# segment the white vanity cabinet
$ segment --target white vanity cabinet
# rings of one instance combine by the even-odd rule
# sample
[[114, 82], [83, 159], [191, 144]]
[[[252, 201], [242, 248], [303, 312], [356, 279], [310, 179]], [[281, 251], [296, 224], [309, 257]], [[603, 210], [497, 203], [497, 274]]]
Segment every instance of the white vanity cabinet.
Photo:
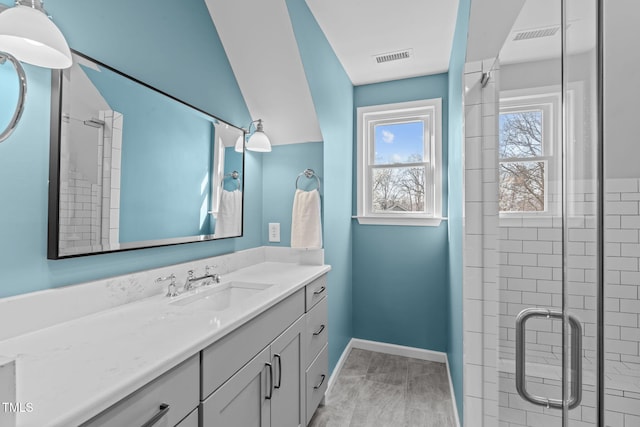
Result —
[[328, 381], [328, 324], [326, 274], [306, 286], [306, 334], [305, 389], [306, 413], [305, 425], [309, 423], [315, 411], [324, 398]]
[[84, 427], [122, 426], [165, 427], [305, 427], [324, 396], [328, 379], [327, 344], [327, 319], [326, 276], [322, 276], [247, 322], [198, 353], [82, 425]]
[[302, 316], [286, 331], [271, 344], [271, 351], [274, 376], [274, 388], [271, 400], [271, 426], [302, 427], [306, 425], [306, 418], [305, 413], [306, 409], [305, 400], [305, 360], [306, 360], [304, 339], [305, 329], [305, 316]]
[[202, 426], [251, 427], [303, 427], [305, 423], [304, 380], [304, 358], [303, 354], [304, 316], [300, 318], [271, 344], [256, 356], [202, 403]]
[[[201, 426], [256, 427], [276, 426], [281, 427], [297, 427], [305, 425], [304, 375], [305, 347], [304, 337], [305, 329], [304, 305], [305, 290], [301, 290], [260, 315], [202, 352], [202, 370], [203, 400], [201, 408]], [[207, 394], [213, 389], [213, 394]]]
[[202, 404], [200, 408], [201, 427], [217, 426], [234, 427], [305, 427], [324, 395], [328, 378], [327, 337], [326, 276], [322, 276], [299, 291], [257, 317], [202, 352]]
[[111, 427], [134, 426], [166, 426], [195, 427], [194, 420], [197, 420], [197, 409], [199, 401], [199, 357], [195, 355], [130, 395], [82, 425], [82, 427]]

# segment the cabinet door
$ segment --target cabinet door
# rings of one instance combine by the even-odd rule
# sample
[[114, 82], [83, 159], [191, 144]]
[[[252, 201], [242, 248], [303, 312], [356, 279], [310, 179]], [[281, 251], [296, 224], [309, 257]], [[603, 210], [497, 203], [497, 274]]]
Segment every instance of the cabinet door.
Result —
[[273, 342], [271, 346], [272, 362], [274, 370], [274, 392], [271, 404], [271, 422], [274, 427], [299, 427], [305, 425], [304, 379], [305, 371], [304, 361], [307, 359], [303, 353], [305, 351], [304, 338], [306, 327], [305, 317], [302, 316]]
[[245, 427], [270, 427], [270, 399], [273, 388], [271, 382], [273, 376], [268, 365], [270, 361], [270, 348], [267, 347], [233, 376], [207, 399], [203, 402], [202, 411], [202, 426]]

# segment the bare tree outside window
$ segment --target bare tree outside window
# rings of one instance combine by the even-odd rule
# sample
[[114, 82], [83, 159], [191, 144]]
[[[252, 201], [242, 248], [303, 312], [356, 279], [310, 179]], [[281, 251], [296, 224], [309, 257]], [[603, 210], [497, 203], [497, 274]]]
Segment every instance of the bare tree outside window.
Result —
[[425, 212], [425, 172], [427, 164], [425, 160], [424, 137], [424, 123], [420, 121], [409, 121], [398, 123], [390, 123], [376, 126], [374, 143], [375, 151], [374, 166], [372, 170], [372, 212]]
[[373, 210], [378, 212], [383, 211], [410, 212], [424, 212], [425, 192], [425, 167], [400, 167], [398, 168], [377, 168], [373, 170]]
[[519, 111], [500, 114], [499, 129], [499, 155], [500, 159], [499, 180], [499, 206], [501, 212], [532, 212], [545, 210], [545, 183], [546, 161], [540, 158], [544, 156], [543, 131], [543, 113], [539, 110], [532, 111]]

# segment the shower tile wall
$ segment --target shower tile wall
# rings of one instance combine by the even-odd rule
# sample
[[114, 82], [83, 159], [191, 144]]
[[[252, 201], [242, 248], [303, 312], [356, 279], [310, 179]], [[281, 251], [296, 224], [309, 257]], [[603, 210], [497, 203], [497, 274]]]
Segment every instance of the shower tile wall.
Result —
[[88, 129], [94, 131], [90, 135], [97, 145], [96, 177], [85, 176], [71, 160], [68, 153], [60, 160], [60, 230], [59, 247], [69, 254], [89, 248], [95, 251], [108, 247], [116, 248], [119, 239], [121, 155], [123, 116], [116, 111], [100, 111], [99, 118], [106, 123], [102, 128], [87, 128], [80, 119], [66, 119], [61, 129], [61, 140], [65, 141], [73, 135], [77, 138], [79, 134], [86, 138]]
[[102, 247], [116, 249], [119, 242], [120, 200], [121, 158], [123, 122], [123, 114], [112, 110], [100, 111], [100, 118], [105, 122], [104, 137], [99, 143], [98, 169], [99, 173], [98, 181], [103, 183], [100, 187], [102, 201], [101, 206], [101, 241]]
[[497, 162], [496, 140], [497, 136], [497, 107], [496, 84], [499, 74], [496, 64], [489, 82], [484, 89], [481, 85], [482, 70], [490, 70], [494, 61], [465, 64], [465, 136], [464, 253], [463, 317], [464, 327], [464, 422], [466, 426], [481, 427], [492, 427], [498, 424], [498, 377], [497, 373], [498, 323], [498, 260], [497, 251], [498, 239]]
[[[606, 268], [605, 302], [606, 398], [606, 426], [632, 427], [640, 425], [640, 302], [639, 295], [640, 265], [640, 184], [637, 179], [607, 180], [605, 212]], [[562, 303], [561, 268], [562, 233], [560, 220], [556, 218], [520, 219], [500, 220], [500, 419], [508, 426], [558, 425], [560, 413], [524, 403], [515, 390], [513, 374], [514, 370], [515, 316], [522, 309], [536, 306], [559, 308]], [[569, 413], [574, 425], [595, 425], [594, 373], [596, 328], [593, 313], [596, 307], [595, 286], [595, 223], [592, 214], [595, 208], [593, 192], [581, 190], [578, 182], [570, 204], [574, 209], [568, 223], [570, 230], [566, 249], [568, 265], [568, 307], [582, 320], [584, 331], [584, 406]], [[548, 367], [561, 365], [561, 331], [559, 323], [542, 320], [528, 322], [527, 349], [529, 387], [543, 395], [560, 397], [560, 369]]]

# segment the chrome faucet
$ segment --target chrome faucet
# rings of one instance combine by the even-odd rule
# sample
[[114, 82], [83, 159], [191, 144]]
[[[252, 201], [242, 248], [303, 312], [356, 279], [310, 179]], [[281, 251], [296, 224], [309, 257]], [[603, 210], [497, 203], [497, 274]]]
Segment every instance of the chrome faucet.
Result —
[[216, 268], [216, 266], [210, 267], [206, 266], [204, 275], [199, 277], [195, 277], [194, 270], [189, 270], [188, 275], [183, 288], [183, 292], [185, 292], [194, 289], [194, 283], [208, 279], [203, 285], [207, 285], [213, 283], [220, 283], [221, 278], [219, 274], [215, 273], [210, 273], [210, 268]]
[[174, 297], [178, 295], [176, 284], [176, 276], [173, 274], [170, 275], [165, 277], [160, 277], [155, 280], [156, 284], [164, 281], [171, 280], [170, 284], [168, 286], [166, 297]]

